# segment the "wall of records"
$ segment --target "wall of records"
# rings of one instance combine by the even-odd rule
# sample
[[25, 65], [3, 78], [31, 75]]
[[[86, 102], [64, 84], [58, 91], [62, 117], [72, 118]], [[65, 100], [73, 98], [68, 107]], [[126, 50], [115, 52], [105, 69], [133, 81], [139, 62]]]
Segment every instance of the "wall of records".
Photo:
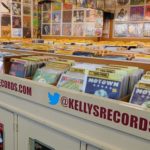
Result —
[[[140, 38], [146, 38], [150, 37], [150, 0], [121, 0], [117, 0], [115, 15], [114, 26], [114, 37], [123, 37]], [[123, 1], [121, 2], [123, 3], [119, 3], [119, 1]], [[124, 4], [123, 2], [124, 1]]]
[[55, 2], [51, 3], [44, 3], [42, 7], [42, 12], [41, 23], [42, 21], [41, 27], [42, 27], [41, 31], [43, 36], [49, 36], [47, 35], [58, 36], [68, 36], [83, 37], [87, 36], [91, 37], [101, 37], [102, 35], [103, 21], [103, 11], [90, 8], [84, 8], [83, 5], [84, 5], [82, 2], [75, 5], [69, 2], [62, 3], [60, 2]]
[[32, 21], [31, 12], [32, 4], [31, 0], [0, 0], [0, 33], [0, 37], [10, 38], [11, 37], [16, 37], [14, 38], [23, 37], [30, 38], [31, 36], [31, 19]]

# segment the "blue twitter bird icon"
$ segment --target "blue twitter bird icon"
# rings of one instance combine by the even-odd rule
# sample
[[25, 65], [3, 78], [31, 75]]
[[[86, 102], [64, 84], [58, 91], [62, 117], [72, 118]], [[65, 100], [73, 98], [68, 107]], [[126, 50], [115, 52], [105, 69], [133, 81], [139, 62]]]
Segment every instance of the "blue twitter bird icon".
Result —
[[49, 91], [48, 95], [49, 103], [52, 105], [57, 105], [59, 101], [60, 97], [60, 94], [59, 93], [55, 93], [52, 95]]

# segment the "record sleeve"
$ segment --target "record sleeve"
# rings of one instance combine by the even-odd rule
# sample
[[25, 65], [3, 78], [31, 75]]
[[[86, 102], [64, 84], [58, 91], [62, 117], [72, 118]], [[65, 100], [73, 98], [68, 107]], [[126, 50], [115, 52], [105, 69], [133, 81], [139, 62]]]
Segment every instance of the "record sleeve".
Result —
[[145, 20], [150, 20], [150, 5], [146, 5], [145, 8], [145, 18], [144, 16]]
[[97, 1], [95, 0], [87, 0], [87, 7], [89, 8], [96, 9], [97, 7]]
[[71, 23], [72, 21], [72, 11], [63, 11], [63, 22], [66, 23]]
[[63, 3], [63, 10], [72, 10], [73, 7], [72, 3]]
[[133, 24], [130, 23], [128, 27], [128, 33], [130, 37], [143, 37], [143, 23], [131, 23]]
[[61, 33], [61, 28], [60, 24], [52, 24], [52, 35], [60, 35]]
[[85, 30], [85, 36], [95, 36], [95, 29], [96, 31], [95, 27], [95, 23], [86, 23]]
[[52, 14], [52, 23], [60, 23], [62, 18], [61, 17], [61, 11], [53, 11]]
[[139, 20], [143, 20], [144, 18], [144, 6], [134, 6], [136, 7], [131, 7], [130, 10], [130, 19], [134, 21]]
[[9, 0], [1, 0], [0, 7], [1, 13], [10, 13], [11, 9], [11, 1]]
[[21, 4], [19, 3], [12, 3], [12, 13], [13, 15], [17, 15], [20, 16], [21, 14]]
[[127, 7], [119, 7], [121, 8], [117, 8], [116, 11], [115, 20], [118, 21], [128, 21], [129, 17], [129, 8]]
[[21, 28], [22, 23], [21, 22], [21, 17], [13, 16], [12, 19], [13, 28]]
[[73, 24], [73, 36], [75, 36], [79, 37], [84, 36], [84, 24]]
[[80, 92], [83, 91], [83, 80], [84, 82], [83, 78], [81, 78], [74, 74], [75, 75], [71, 75], [63, 74], [60, 79], [57, 85], [58, 88], [64, 88]]
[[128, 35], [128, 24], [119, 24], [115, 23], [114, 36], [117, 37], [127, 37]]
[[43, 3], [43, 8], [42, 6], [43, 10], [44, 11], [51, 11], [51, 3]]
[[77, 0], [77, 8], [84, 7], [88, 7], [88, 0]]
[[51, 21], [51, 13], [47, 12], [43, 12], [43, 23], [50, 23]]
[[11, 25], [11, 21], [10, 16], [9, 14], [3, 14], [1, 17], [1, 25], [4, 26], [10, 26]]
[[104, 0], [97, 0], [97, 4], [96, 5], [98, 6], [96, 6], [99, 11], [99, 9], [103, 10], [104, 8]]
[[52, 4], [52, 11], [60, 11], [61, 9], [61, 3], [57, 2], [53, 3]]
[[45, 35], [50, 35], [50, 25], [48, 24], [43, 24], [42, 27], [42, 34]]
[[144, 37], [150, 37], [150, 23], [144, 23], [144, 33], [143, 31]]
[[84, 22], [84, 10], [74, 10], [73, 13], [73, 21], [76, 22]]
[[22, 37], [22, 29], [20, 28], [13, 28], [12, 31], [12, 36], [15, 37]]
[[97, 10], [93, 9], [87, 9], [86, 12], [86, 16], [85, 21], [88, 22], [95, 22], [95, 21], [97, 17]]
[[72, 32], [72, 25], [70, 24], [63, 24], [62, 27], [62, 35], [67, 36], [71, 36]]
[[31, 13], [31, 9], [30, 5], [23, 5], [23, 14], [25, 15], [29, 15], [29, 17]]
[[104, 97], [114, 99], [120, 99], [121, 91], [122, 90], [121, 87], [121, 83], [120, 81], [116, 81], [98, 78], [94, 77], [89, 77], [88, 75], [86, 82], [85, 89], [85, 93], [87, 93], [102, 97]]

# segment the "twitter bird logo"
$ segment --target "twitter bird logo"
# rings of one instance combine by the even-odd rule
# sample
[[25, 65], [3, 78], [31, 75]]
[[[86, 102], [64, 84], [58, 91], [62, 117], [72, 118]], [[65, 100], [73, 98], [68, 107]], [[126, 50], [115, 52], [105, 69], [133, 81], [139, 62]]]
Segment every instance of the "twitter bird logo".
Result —
[[49, 91], [48, 95], [49, 103], [52, 105], [57, 105], [59, 101], [60, 97], [60, 94], [58, 93], [54, 93], [54, 95], [52, 95]]

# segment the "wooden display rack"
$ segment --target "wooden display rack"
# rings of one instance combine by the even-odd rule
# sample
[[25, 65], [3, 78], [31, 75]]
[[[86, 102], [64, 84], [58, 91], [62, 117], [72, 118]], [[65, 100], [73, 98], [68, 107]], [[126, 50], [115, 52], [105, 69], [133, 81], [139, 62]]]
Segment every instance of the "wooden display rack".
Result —
[[[7, 134], [6, 145], [8, 142], [7, 150], [29, 150], [29, 139], [35, 139], [51, 147], [56, 150], [143, 150], [149, 150], [150, 144], [150, 110], [139, 106], [115, 100], [99, 97], [92, 95], [57, 88], [57, 87], [45, 84], [41, 84], [30, 80], [15, 77], [5, 74], [0, 74], [0, 111], [2, 114], [8, 112], [13, 116], [14, 123], [12, 125], [14, 128], [14, 146], [9, 143], [10, 140]], [[59, 55], [59, 57], [94, 63], [108, 63], [106, 60], [91, 58], [84, 58], [71, 56], [63, 56]], [[147, 70], [150, 69], [148, 64], [142, 64], [141, 66]], [[52, 105], [53, 100], [59, 101], [56, 105]], [[8, 63], [10, 57], [6, 57], [5, 63]], [[2, 124], [5, 116], [1, 115]], [[117, 61], [110, 61], [109, 63], [115, 63]], [[6, 120], [4, 124], [8, 124]], [[57, 95], [54, 100], [54, 95]], [[123, 63], [127, 65], [126, 62]]]

